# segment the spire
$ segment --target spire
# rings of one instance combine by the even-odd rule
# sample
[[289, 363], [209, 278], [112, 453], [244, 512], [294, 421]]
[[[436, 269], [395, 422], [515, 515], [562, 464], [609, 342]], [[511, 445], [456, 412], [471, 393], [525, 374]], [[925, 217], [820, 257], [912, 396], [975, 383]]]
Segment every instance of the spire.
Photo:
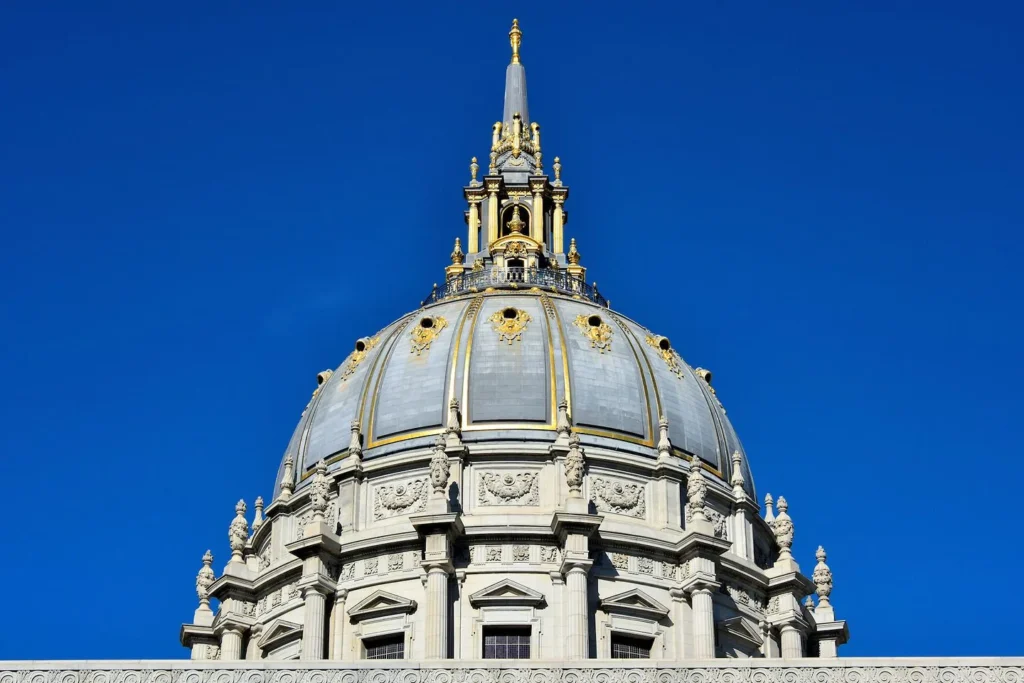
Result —
[[518, 20], [514, 19], [509, 35], [512, 51], [512, 59], [506, 70], [505, 92], [504, 99], [503, 126], [506, 131], [512, 131], [513, 118], [516, 113], [520, 114], [521, 124], [524, 130], [528, 129], [530, 121], [528, 110], [527, 101], [525, 69], [520, 60], [519, 50], [522, 39], [522, 33], [518, 25]]

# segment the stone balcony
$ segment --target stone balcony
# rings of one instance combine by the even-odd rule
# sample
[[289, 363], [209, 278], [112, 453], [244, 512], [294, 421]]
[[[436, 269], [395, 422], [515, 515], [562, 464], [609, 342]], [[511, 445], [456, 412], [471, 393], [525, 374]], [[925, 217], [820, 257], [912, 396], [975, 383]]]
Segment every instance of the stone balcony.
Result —
[[265, 661], [261, 663], [175, 660], [134, 660], [120, 661], [80, 660], [0, 662], [0, 683], [832, 683], [1024, 683], [1024, 658], [845, 658], [826, 661], [818, 659], [743, 659], [677, 662], [645, 660], [587, 660], [578, 662], [499, 660], [418, 662], [402, 660], [339, 662]]

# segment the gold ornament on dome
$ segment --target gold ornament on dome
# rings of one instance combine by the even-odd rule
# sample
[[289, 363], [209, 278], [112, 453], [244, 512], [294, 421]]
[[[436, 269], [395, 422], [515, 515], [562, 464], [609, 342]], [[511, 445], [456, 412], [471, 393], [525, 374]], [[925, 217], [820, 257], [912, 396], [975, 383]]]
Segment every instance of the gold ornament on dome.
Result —
[[[379, 340], [377, 336], [357, 340], [354, 350], [349, 356], [341, 373], [341, 380], [344, 382], [353, 375], [358, 367], [365, 358], [370, 350], [375, 347]], [[342, 385], [338, 385], [340, 390]]]
[[526, 243], [519, 241], [514, 241], [507, 244], [505, 248], [505, 254], [506, 258], [512, 258], [523, 257], [527, 255]]
[[521, 220], [518, 201], [514, 204], [512, 218], [507, 222], [507, 226], [513, 234], [521, 234], [525, 225], [525, 221]]
[[522, 335], [532, 318], [527, 312], [520, 309], [510, 307], [495, 312], [488, 318], [494, 330], [498, 335], [499, 342], [506, 341], [510, 345], [515, 341], [522, 341]]
[[613, 329], [597, 315], [584, 315], [580, 314], [575, 318], [574, 323], [581, 331], [585, 337], [589, 339], [591, 343], [591, 348], [596, 348], [601, 354], [611, 350], [611, 345], [613, 333]]
[[441, 316], [435, 316], [431, 317], [425, 317], [415, 324], [411, 332], [411, 346], [410, 353], [414, 353], [418, 356], [424, 351], [429, 350], [432, 343], [447, 325], [447, 320]]
[[484, 268], [482, 260], [478, 259], [473, 262], [472, 271], [482, 271]]
[[457, 237], [455, 240], [454, 249], [450, 256], [452, 265], [462, 265], [465, 259], [465, 255], [461, 247], [461, 240]]
[[684, 377], [683, 372], [681, 358], [671, 345], [666, 337], [657, 337], [647, 334], [645, 340], [648, 345], [655, 349], [665, 362], [671, 372], [677, 377], [681, 379]]
[[577, 265], [580, 263], [581, 255], [577, 249], [575, 237], [570, 240], [570, 248], [567, 254], [567, 259], [569, 263], [573, 265]]

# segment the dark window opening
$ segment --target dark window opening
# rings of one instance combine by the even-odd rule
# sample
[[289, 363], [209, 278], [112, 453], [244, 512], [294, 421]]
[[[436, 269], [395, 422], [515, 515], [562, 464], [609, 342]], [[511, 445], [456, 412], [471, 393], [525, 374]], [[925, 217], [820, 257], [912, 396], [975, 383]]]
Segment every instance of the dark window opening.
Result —
[[404, 659], [404, 633], [399, 633], [380, 637], [363, 639], [363, 643], [365, 654], [365, 659]]
[[624, 636], [613, 634], [611, 640], [611, 657], [617, 659], [649, 659], [653, 642], [651, 639]]
[[530, 647], [531, 631], [529, 627], [485, 627], [483, 631], [483, 659], [530, 659]]

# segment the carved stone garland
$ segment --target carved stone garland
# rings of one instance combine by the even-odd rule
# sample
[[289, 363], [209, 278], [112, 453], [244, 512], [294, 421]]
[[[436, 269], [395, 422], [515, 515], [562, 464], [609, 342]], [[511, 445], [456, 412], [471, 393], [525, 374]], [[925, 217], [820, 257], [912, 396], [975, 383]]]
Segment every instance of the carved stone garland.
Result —
[[619, 481], [591, 476], [590, 498], [600, 512], [609, 512], [639, 518], [644, 518], [646, 513], [645, 498], [645, 487], [641, 484], [624, 483]]
[[425, 479], [419, 479], [392, 485], [382, 485], [376, 489], [374, 499], [374, 519], [378, 521], [389, 518], [418, 512], [424, 509], [427, 497], [428, 487]]
[[479, 504], [483, 506], [514, 505], [523, 505], [534, 506], [539, 505], [539, 481], [537, 473], [527, 472], [512, 473], [508, 472], [484, 472], [480, 474], [479, 487]]

